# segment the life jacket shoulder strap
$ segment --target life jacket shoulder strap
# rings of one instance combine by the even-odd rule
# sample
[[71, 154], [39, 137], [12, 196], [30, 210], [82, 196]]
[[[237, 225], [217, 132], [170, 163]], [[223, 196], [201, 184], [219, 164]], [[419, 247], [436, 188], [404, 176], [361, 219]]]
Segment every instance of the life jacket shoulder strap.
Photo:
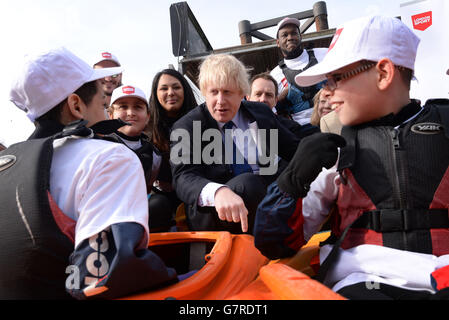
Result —
[[442, 124], [444, 128], [446, 137], [449, 138], [449, 100], [447, 99], [432, 99], [427, 101], [426, 105], [427, 105], [431, 104], [435, 106], [439, 113], [441, 118]]
[[303, 91], [304, 89], [303, 87], [299, 87], [296, 83], [295, 80], [295, 76], [301, 73], [314, 65], [318, 63], [314, 51], [312, 50], [307, 49], [306, 52], [307, 52], [309, 57], [309, 61], [307, 65], [302, 69], [294, 70], [287, 67], [284, 60], [285, 59], [281, 59], [278, 64], [286, 78], [289, 83], [296, 86], [299, 89]]

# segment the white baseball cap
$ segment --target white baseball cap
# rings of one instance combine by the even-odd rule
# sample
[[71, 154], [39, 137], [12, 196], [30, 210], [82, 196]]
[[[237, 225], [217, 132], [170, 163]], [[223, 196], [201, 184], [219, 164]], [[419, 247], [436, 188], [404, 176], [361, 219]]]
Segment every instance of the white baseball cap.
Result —
[[403, 22], [396, 18], [381, 16], [369, 16], [350, 21], [346, 23], [340, 28], [338, 28], [333, 38], [328, 51], [324, 58], [321, 62], [299, 74], [295, 78], [296, 83], [300, 86], [306, 87], [320, 82], [326, 79], [325, 75], [334, 71], [361, 60], [378, 61], [383, 58], [389, 58], [395, 65], [400, 66], [413, 70], [418, 46], [420, 40]]
[[20, 69], [16, 77], [13, 81], [10, 93], [10, 100], [19, 108], [27, 113], [28, 118], [32, 121], [43, 115], [56, 106], [86, 83], [122, 72], [122, 68], [118, 67], [114, 68], [93, 69], [92, 67], [65, 48], [61, 47], [42, 54], [32, 55], [26, 56], [24, 65]]
[[106, 52], [101, 52], [100, 55], [99, 59], [95, 64], [94, 62], [94, 66], [99, 63], [103, 61], [112, 61], [118, 65], [118, 66], [122, 66], [121, 65], [119, 61], [116, 56], [109, 52], [105, 51]]
[[123, 85], [113, 90], [111, 98], [111, 105], [115, 103], [118, 99], [125, 97], [134, 97], [139, 99], [145, 102], [148, 107], [148, 102], [145, 94], [140, 88], [130, 85]]
[[278, 33], [280, 29], [284, 27], [285, 25], [289, 24], [293, 24], [297, 26], [299, 29], [300, 25], [300, 21], [298, 19], [294, 18], [287, 17], [283, 19], [277, 24], [277, 30], [276, 35], [278, 38]]

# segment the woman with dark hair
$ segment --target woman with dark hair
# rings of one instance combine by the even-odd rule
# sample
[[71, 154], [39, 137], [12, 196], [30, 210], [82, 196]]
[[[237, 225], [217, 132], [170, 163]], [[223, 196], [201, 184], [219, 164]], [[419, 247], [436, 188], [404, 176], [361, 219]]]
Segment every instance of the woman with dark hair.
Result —
[[168, 152], [170, 143], [169, 132], [174, 122], [176, 121], [192, 109], [198, 105], [192, 90], [186, 79], [177, 71], [173, 69], [166, 69], [156, 74], [153, 81], [150, 100], [149, 100], [151, 119], [149, 124], [150, 136], [154, 144], [163, 152]]
[[[173, 69], [164, 69], [155, 75], [153, 80], [149, 105], [150, 110], [149, 135], [153, 145], [157, 147], [162, 154], [162, 162], [158, 180], [155, 182], [149, 203], [150, 217], [150, 228], [154, 231], [166, 231], [175, 224], [174, 218], [177, 208], [181, 202], [178, 198], [171, 183], [172, 179], [169, 160], [170, 152], [170, 130], [175, 122], [198, 105], [191, 87], [183, 75]], [[168, 215], [152, 215], [151, 212], [163, 212]]]

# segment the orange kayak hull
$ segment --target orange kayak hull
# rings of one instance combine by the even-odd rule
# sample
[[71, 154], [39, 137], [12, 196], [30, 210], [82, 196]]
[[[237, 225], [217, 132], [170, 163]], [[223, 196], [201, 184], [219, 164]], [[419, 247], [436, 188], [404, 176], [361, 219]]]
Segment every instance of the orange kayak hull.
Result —
[[176, 232], [172, 233], [160, 233], [150, 234], [149, 248], [153, 250], [157, 249], [161, 250], [168, 249], [170, 245], [205, 243], [213, 248], [204, 255], [204, 265], [192, 276], [175, 284], [156, 290], [136, 294], [121, 298], [127, 300], [163, 300], [167, 299], [186, 300], [344, 300], [344, 298], [312, 278], [319, 266], [319, 243], [328, 237], [330, 233], [321, 233], [316, 235], [293, 257], [286, 259], [270, 261], [260, 253], [254, 245], [254, 238], [249, 235], [232, 235], [227, 232]]
[[206, 254], [204, 258], [207, 263], [197, 272], [192, 276], [178, 283], [156, 290], [129, 296], [123, 299], [140, 300], [161, 300], [166, 299], [189, 300], [222, 300], [241, 291], [249, 284], [256, 279], [260, 268], [269, 262], [254, 246], [253, 241], [253, 237], [249, 235], [232, 235], [227, 232], [177, 232], [173, 233], [167, 233], [151, 234], [149, 245], [149, 249], [155, 246], [161, 246], [184, 242], [206, 242], [215, 243], [211, 251]]

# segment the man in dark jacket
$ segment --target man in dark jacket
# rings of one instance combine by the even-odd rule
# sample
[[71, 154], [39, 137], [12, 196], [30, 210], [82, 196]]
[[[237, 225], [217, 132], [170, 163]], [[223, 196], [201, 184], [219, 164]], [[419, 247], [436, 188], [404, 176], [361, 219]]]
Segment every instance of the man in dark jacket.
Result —
[[200, 71], [200, 88], [206, 99], [205, 103], [196, 108], [175, 123], [171, 135], [171, 158], [174, 186], [179, 197], [187, 206], [186, 211], [189, 227], [194, 230], [226, 230], [234, 233], [245, 232], [252, 232], [254, 217], [257, 206], [266, 193], [266, 187], [274, 180], [282, 166], [293, 156], [299, 141], [290, 131], [281, 124], [269, 108], [259, 103], [243, 101], [244, 96], [249, 93], [249, 87], [247, 71], [242, 63], [230, 55], [212, 55], [203, 62]]
[[[277, 82], [267, 71], [253, 76], [250, 81], [250, 93], [247, 97], [247, 101], [261, 102], [265, 104], [273, 111], [275, 111], [278, 100], [278, 86]], [[285, 116], [277, 116], [279, 121], [300, 139], [313, 133], [320, 132], [320, 129], [314, 125], [302, 125], [295, 121]]]

